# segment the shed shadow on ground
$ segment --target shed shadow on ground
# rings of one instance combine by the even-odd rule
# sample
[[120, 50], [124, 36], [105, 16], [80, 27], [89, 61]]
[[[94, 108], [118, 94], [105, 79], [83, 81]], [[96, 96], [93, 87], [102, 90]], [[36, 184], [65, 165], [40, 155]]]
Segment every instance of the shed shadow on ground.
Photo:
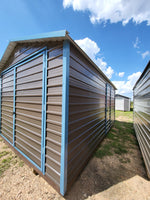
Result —
[[[117, 144], [115, 142], [115, 145], [119, 144], [123, 144], [122, 146], [126, 147], [127, 151], [126, 153], [119, 154], [119, 152], [114, 154], [115, 148], [110, 149], [112, 154], [113, 155], [107, 155], [101, 158], [98, 158], [94, 155], [89, 162], [69, 192], [66, 194], [65, 199], [68, 200], [80, 200], [87, 199], [88, 197], [101, 192], [107, 189], [116, 184], [133, 177], [136, 175], [138, 175], [146, 179], [147, 179], [146, 171], [139, 147], [136, 138], [134, 131], [132, 122], [116, 121], [114, 125], [109, 133], [99, 146], [101, 148], [107, 145], [111, 141], [113, 146], [114, 144], [111, 138], [113, 134], [116, 138], [119, 133], [119, 138], [122, 133], [122, 137], [127, 139], [123, 139], [117, 138]], [[127, 132], [132, 129], [131, 135]], [[123, 141], [126, 144], [124, 145]]]

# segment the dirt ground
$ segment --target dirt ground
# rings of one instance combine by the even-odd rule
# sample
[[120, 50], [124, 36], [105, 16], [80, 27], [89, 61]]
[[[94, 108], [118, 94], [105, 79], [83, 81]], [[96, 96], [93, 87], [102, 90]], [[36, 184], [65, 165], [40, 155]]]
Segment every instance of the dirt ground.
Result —
[[[60, 200], [64, 199], [69, 200], [86, 200], [84, 199], [93, 200], [150, 200], [150, 181], [147, 180], [147, 177], [144, 164], [138, 146], [136, 148], [132, 149], [126, 154], [120, 155], [115, 154], [111, 156], [106, 156], [101, 159], [93, 156], [84, 170], [69, 192], [66, 194], [65, 199], [61, 196], [42, 178], [38, 175], [35, 175], [32, 171], [27, 165], [19, 166], [18, 161], [14, 166], [14, 164], [8, 169], [6, 170], [0, 178], [0, 200]], [[3, 141], [0, 141], [0, 151], [5, 148], [7, 148]], [[118, 120], [125, 120], [124, 118], [118, 118]], [[101, 145], [106, 142], [107, 138], [106, 138]]]

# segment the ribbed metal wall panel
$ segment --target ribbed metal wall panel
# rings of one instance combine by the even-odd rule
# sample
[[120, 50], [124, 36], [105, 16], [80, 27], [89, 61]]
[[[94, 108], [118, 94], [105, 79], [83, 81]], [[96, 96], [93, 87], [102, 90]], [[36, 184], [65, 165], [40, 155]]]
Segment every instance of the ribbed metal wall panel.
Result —
[[[94, 69], [92, 65], [73, 47], [71, 45], [70, 56], [70, 62], [69, 93], [69, 120], [68, 143], [68, 182], [67, 180], [68, 188], [72, 184], [79, 174], [92, 154], [93, 152], [104, 136], [106, 132], [105, 119], [105, 88], [106, 82], [96, 69]], [[110, 88], [109, 86], [108, 93], [108, 100], [107, 104], [110, 112]], [[109, 111], [108, 113], [109, 120], [111, 116]], [[110, 121], [108, 121], [108, 127], [110, 127]]]
[[111, 126], [111, 88], [109, 84], [107, 84], [107, 97], [105, 99], [107, 107], [106, 108], [106, 131], [108, 132], [110, 130]]
[[41, 167], [41, 134], [42, 112], [42, 84], [43, 62], [43, 55], [40, 55], [40, 56], [16, 68], [16, 94], [15, 107], [16, 111], [15, 126], [15, 146], [20, 150], [26, 155], [40, 167]]
[[113, 124], [115, 119], [115, 90], [112, 86], [111, 88], [111, 124]]
[[1, 80], [2, 82], [1, 87], [2, 85], [1, 94], [1, 132], [7, 139], [10, 143], [13, 143], [13, 89], [14, 75], [14, 71], [13, 69], [7, 73], [3, 75], [2, 76]]
[[149, 177], [150, 179], [150, 64], [148, 64], [147, 69], [142, 75], [137, 84], [135, 85], [134, 90], [134, 126], [137, 137], [145, 163], [147, 171]]
[[15, 48], [7, 62], [6, 61], [5, 67], [4, 69], [15, 64], [28, 56], [41, 49], [42, 49], [42, 46], [43, 48], [45, 44], [41, 43], [43, 44], [33, 43], [34, 44], [30, 43], [32, 44], [18, 44]]
[[47, 78], [47, 106], [46, 133], [46, 176], [47, 176], [51, 179], [58, 185], [60, 185], [60, 168], [61, 148], [61, 131], [62, 123], [61, 125], [62, 119], [62, 68], [63, 60], [62, 56], [63, 52], [63, 48], [62, 45], [58, 45], [48, 50], [48, 57]]

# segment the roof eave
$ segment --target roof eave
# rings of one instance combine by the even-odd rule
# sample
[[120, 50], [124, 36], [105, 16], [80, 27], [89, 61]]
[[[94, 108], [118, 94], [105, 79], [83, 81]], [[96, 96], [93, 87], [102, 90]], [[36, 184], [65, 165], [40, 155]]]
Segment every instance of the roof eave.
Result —
[[149, 61], [142, 73], [138, 80], [136, 82], [132, 90], [134, 90], [136, 86], [140, 80], [144, 75], [146, 71], [147, 71], [150, 66], [150, 59]]
[[116, 90], [117, 90], [116, 86], [109, 80], [111, 79], [108, 79], [108, 78], [102, 71], [91, 59], [78, 45], [68, 34], [66, 37], [66, 38], [71, 41], [72, 44], [81, 52], [92, 65], [94, 65], [94, 66], [102, 75], [114, 88]]

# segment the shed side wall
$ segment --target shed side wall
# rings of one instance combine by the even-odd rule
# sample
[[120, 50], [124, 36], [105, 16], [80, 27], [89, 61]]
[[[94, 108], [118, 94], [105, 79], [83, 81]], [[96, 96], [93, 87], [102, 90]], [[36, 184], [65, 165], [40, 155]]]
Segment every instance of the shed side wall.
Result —
[[134, 126], [136, 134], [139, 144], [142, 154], [144, 159], [148, 174], [148, 175], [150, 179], [150, 66], [142, 78], [138, 83], [134, 89]]
[[130, 111], [130, 99], [124, 99], [124, 111]]
[[69, 89], [69, 119], [68, 142], [68, 177], [67, 184], [69, 188], [77, 177], [83, 168], [97, 146], [105, 135], [106, 128], [105, 123], [105, 88], [106, 82], [99, 73], [75, 48], [76, 47], [71, 46], [70, 51], [70, 66]]

